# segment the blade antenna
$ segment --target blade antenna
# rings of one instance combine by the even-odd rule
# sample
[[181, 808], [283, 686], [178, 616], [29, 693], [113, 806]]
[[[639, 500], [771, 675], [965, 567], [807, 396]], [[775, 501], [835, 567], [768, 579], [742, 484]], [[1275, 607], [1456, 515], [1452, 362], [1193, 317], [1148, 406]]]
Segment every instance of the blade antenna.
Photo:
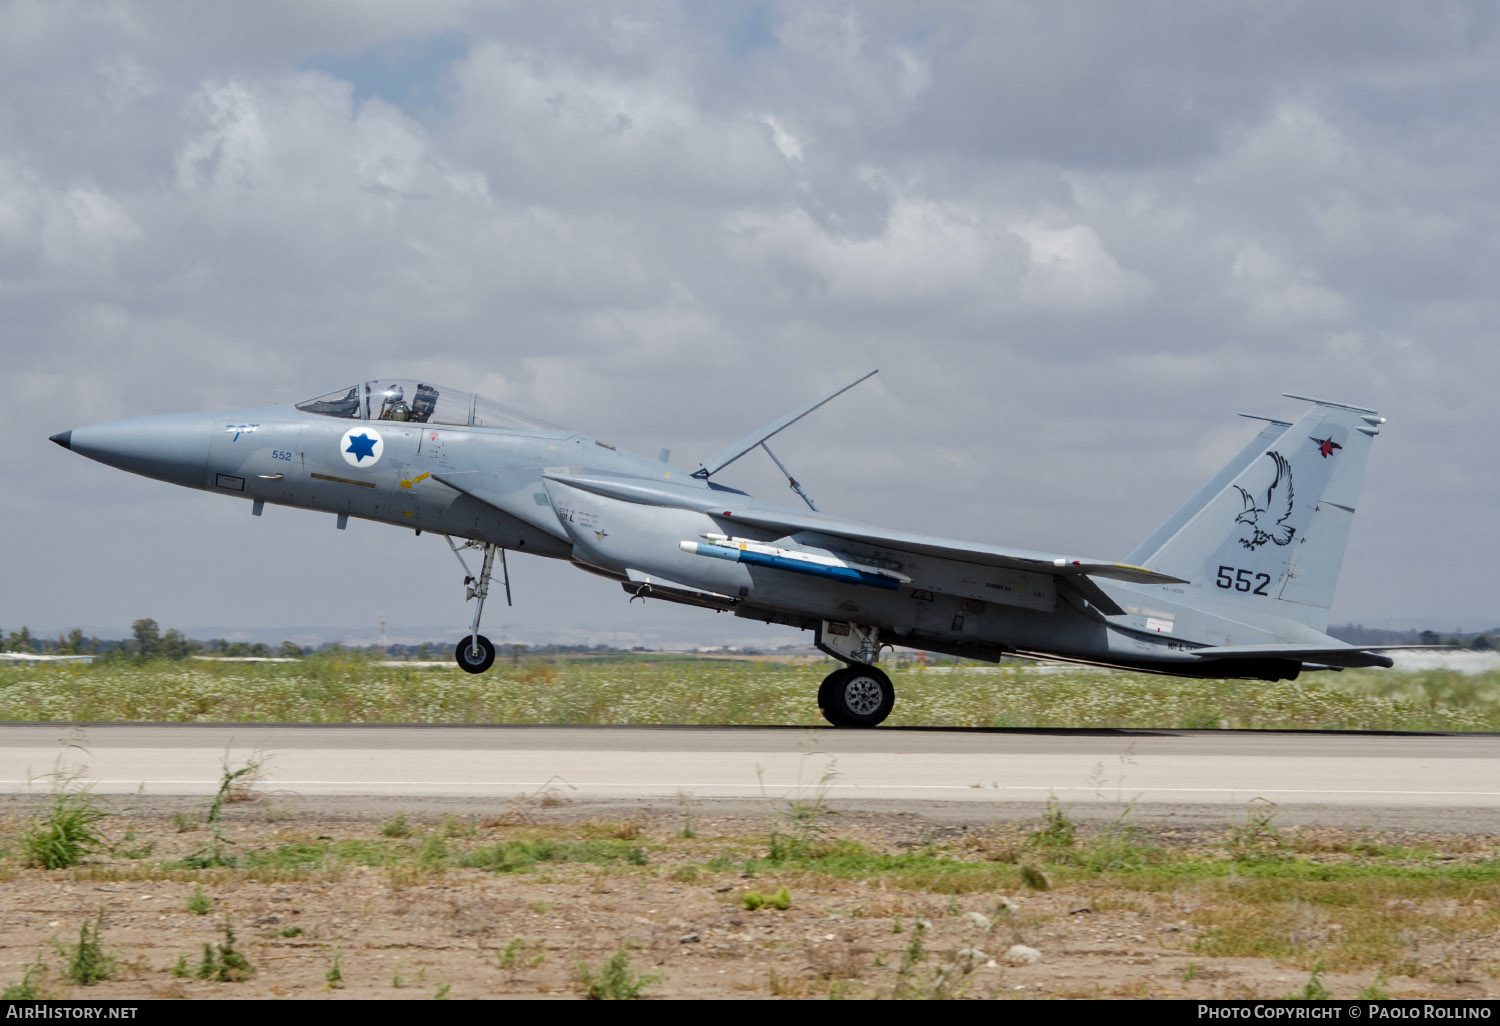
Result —
[[775, 455], [762, 440], [760, 447], [766, 452], [788, 480], [790, 486], [806, 503], [814, 512], [820, 512], [813, 501], [800, 484], [789, 472], [782, 462]]

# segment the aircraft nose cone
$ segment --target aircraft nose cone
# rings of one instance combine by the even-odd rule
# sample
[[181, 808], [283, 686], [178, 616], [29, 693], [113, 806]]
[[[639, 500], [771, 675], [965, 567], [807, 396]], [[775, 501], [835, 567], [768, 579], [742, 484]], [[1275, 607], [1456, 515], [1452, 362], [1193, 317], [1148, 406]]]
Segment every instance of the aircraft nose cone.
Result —
[[176, 414], [131, 419], [77, 428], [51, 439], [79, 454], [125, 471], [190, 487], [203, 487], [212, 435], [213, 417], [205, 414]]
[[66, 449], [71, 449], [71, 438], [72, 430], [56, 433], [48, 438], [50, 440]]

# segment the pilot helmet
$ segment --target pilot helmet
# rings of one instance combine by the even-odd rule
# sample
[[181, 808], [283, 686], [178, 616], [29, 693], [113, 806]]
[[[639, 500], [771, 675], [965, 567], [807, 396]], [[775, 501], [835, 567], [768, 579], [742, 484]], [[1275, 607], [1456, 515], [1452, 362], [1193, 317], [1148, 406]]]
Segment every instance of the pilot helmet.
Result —
[[387, 401], [391, 403], [401, 402], [404, 398], [404, 391], [399, 384], [392, 384], [385, 390], [384, 394]]

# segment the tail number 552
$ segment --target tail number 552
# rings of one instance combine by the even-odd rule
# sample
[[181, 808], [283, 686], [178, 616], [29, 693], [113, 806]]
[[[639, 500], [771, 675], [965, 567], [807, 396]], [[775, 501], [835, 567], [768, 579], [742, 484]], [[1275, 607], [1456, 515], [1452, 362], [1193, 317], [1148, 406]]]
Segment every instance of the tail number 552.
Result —
[[1254, 572], [1244, 569], [1222, 565], [1218, 567], [1215, 583], [1219, 588], [1269, 597], [1268, 589], [1271, 579], [1269, 574], [1262, 572]]

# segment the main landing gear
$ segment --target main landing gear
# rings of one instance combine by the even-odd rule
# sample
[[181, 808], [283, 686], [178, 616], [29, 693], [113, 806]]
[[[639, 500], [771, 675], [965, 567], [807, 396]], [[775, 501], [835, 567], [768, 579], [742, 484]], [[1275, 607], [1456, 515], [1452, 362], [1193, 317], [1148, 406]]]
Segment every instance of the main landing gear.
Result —
[[894, 687], [889, 677], [873, 665], [881, 648], [878, 628], [823, 620], [815, 644], [821, 650], [847, 664], [825, 677], [818, 691], [818, 705], [825, 719], [836, 727], [873, 727], [884, 721], [893, 709], [895, 698]]
[[[458, 666], [470, 674], [483, 673], [493, 665], [496, 653], [495, 648], [488, 638], [478, 633], [484, 603], [487, 596], [497, 555], [506, 596], [507, 606], [511, 605], [511, 594], [504, 549], [496, 545], [475, 540], [469, 540], [457, 546], [451, 537], [444, 536], [465, 572], [466, 600], [476, 600], [469, 634], [456, 645], [455, 656]], [[481, 569], [477, 577], [472, 574], [460, 551], [462, 549], [480, 549], [483, 553]]]
[[825, 719], [836, 727], [873, 727], [884, 721], [893, 709], [895, 699], [894, 688], [890, 678], [881, 670], [870, 664], [852, 664], [834, 671], [825, 678], [818, 690], [818, 704]]

